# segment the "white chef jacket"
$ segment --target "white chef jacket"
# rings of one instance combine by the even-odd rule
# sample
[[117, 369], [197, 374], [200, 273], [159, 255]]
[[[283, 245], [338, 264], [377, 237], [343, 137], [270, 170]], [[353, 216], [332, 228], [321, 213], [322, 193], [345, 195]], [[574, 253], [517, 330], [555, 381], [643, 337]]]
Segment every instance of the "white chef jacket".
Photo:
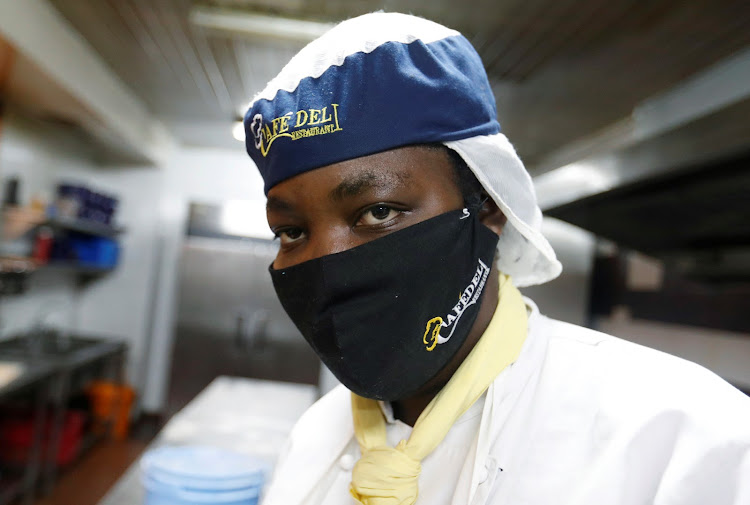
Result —
[[[750, 399], [708, 370], [690, 362], [604, 334], [541, 316], [530, 300], [529, 334], [517, 361], [500, 374], [487, 390], [478, 429], [465, 458], [420, 476], [420, 490], [452, 477], [457, 484], [448, 503], [459, 505], [750, 505]], [[319, 505], [320, 496], [336, 496], [325, 505], [356, 505], [347, 492], [352, 463], [346, 457], [354, 442], [349, 392], [341, 385], [313, 405], [296, 424], [266, 492], [262, 505]], [[327, 493], [328, 488], [344, 484], [343, 493]], [[429, 505], [421, 492], [416, 505]], [[444, 443], [451, 443], [450, 432]]]
[[[455, 461], [464, 461], [470, 452], [479, 429], [485, 399], [484, 395], [465, 412], [456, 422], [441, 444], [421, 462], [422, 471], [419, 477], [419, 498], [421, 502], [433, 505], [451, 505], [452, 495], [460, 476], [458, 471], [445, 473], [444, 468], [455, 467]], [[305, 500], [305, 505], [326, 505], [330, 503], [355, 503], [349, 494], [349, 486], [351, 479], [351, 471], [355, 463], [361, 456], [360, 447], [353, 437], [336, 463], [330, 467], [313, 492]], [[386, 404], [384, 409], [387, 443], [394, 448], [401, 440], [409, 438], [413, 428], [399, 420], [394, 419], [390, 406]], [[441, 475], [440, 479], [433, 479], [432, 475]]]

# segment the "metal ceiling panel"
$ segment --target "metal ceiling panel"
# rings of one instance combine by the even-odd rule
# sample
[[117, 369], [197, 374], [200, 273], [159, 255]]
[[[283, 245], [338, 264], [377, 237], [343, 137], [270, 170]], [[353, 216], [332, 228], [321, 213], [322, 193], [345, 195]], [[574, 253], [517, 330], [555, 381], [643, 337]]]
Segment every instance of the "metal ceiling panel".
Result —
[[217, 6], [312, 20], [335, 21], [376, 10], [411, 12], [459, 29], [476, 45], [492, 79], [497, 96], [501, 125], [530, 167], [556, 149], [627, 116], [638, 102], [670, 87], [708, 65], [750, 44], [750, 11], [745, 0], [658, 0], [647, 2], [632, 0], [476, 0], [458, 3], [454, 1], [382, 0], [208, 0], [199, 3], [188, 0], [50, 0], [105, 60], [115, 73], [142, 98], [153, 112], [168, 122], [231, 121], [246, 102], [273, 77], [300, 46], [276, 45], [227, 33], [225, 37], [189, 24], [189, 13], [193, 5]]
[[690, 277], [723, 282], [750, 281], [750, 169], [750, 150], [731, 158], [646, 180], [549, 210], [547, 214], [574, 224], [626, 247], [660, 258]]

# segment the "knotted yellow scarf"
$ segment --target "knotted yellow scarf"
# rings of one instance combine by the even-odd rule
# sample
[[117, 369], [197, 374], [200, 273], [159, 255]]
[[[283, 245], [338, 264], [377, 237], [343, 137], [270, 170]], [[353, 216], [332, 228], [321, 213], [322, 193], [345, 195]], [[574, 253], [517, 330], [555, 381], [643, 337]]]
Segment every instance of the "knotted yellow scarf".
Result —
[[408, 441], [402, 439], [394, 449], [387, 445], [385, 420], [377, 402], [352, 394], [353, 427], [363, 456], [353, 468], [350, 493], [362, 505], [414, 505], [418, 495], [418, 478], [421, 471], [421, 461], [440, 444], [457, 419], [481, 397], [498, 374], [518, 357], [527, 333], [527, 313], [520, 293], [505, 274], [500, 276], [499, 303], [486, 331], [450, 380], [428, 405], [418, 418]]

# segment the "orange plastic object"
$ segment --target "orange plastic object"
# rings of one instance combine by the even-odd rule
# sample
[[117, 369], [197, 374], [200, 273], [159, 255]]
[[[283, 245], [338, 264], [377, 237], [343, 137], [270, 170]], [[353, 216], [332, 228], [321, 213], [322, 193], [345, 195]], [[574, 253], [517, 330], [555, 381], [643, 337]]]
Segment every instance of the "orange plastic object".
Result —
[[87, 393], [92, 409], [92, 415], [95, 421], [93, 429], [101, 434], [109, 430], [110, 436], [116, 440], [124, 440], [128, 435], [130, 420], [130, 412], [135, 396], [135, 391], [129, 386], [107, 381], [94, 381], [87, 388]]

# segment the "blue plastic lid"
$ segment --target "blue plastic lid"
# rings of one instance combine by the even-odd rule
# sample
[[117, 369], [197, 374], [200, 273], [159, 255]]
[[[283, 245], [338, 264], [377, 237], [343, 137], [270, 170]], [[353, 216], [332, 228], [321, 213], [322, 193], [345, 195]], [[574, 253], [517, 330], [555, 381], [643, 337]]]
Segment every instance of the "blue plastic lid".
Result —
[[176, 446], [157, 448], [146, 453], [140, 462], [145, 479], [184, 489], [212, 491], [237, 491], [252, 488], [259, 488], [263, 486], [268, 466], [263, 460], [247, 455], [219, 448], [198, 446]]
[[[147, 495], [155, 499], [155, 503], [162, 503], [158, 500], [162, 498], [167, 498], [169, 505], [184, 505], [207, 504], [216, 505], [226, 503], [233, 505], [257, 505], [257, 500], [260, 493], [260, 488], [253, 487], [242, 490], [231, 490], [227, 491], [205, 490], [175, 486], [156, 481], [148, 477], [144, 477], [142, 482], [147, 493]], [[147, 498], [146, 503], [152, 503]]]

